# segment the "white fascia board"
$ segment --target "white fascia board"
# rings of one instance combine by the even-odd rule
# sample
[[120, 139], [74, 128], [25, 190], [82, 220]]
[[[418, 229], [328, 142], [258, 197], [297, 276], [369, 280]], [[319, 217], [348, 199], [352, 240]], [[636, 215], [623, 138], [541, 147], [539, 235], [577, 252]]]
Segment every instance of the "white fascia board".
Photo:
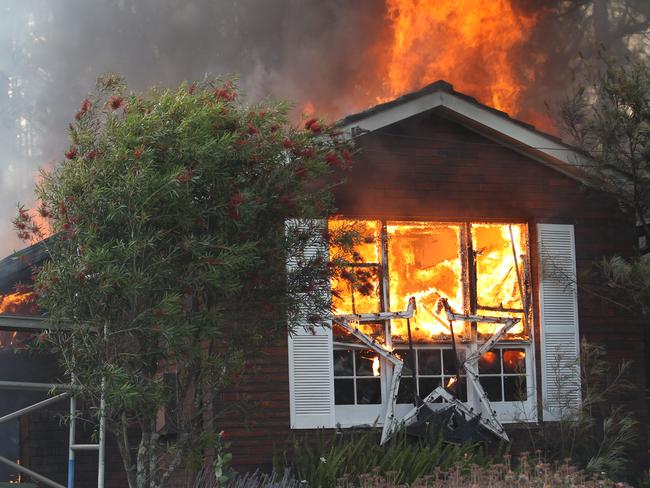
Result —
[[[503, 116], [486, 109], [475, 103], [470, 102], [453, 94], [442, 91], [437, 91], [395, 106], [370, 114], [366, 117], [347, 124], [340, 128], [347, 133], [353, 128], [358, 128], [365, 132], [371, 132], [437, 107], [443, 107], [473, 122], [476, 126], [471, 128], [480, 133], [481, 126], [495, 133], [502, 135], [511, 142], [505, 142], [506, 146], [550, 166], [568, 176], [584, 182], [584, 178], [572, 174], [571, 169], [580, 170], [590, 164], [588, 158], [563, 144], [534, 130], [529, 129]], [[549, 164], [546, 158], [557, 161], [557, 164]], [[491, 139], [496, 140], [488, 134], [482, 134]], [[503, 145], [503, 141], [495, 140]], [[566, 165], [566, 171], [561, 167]]]

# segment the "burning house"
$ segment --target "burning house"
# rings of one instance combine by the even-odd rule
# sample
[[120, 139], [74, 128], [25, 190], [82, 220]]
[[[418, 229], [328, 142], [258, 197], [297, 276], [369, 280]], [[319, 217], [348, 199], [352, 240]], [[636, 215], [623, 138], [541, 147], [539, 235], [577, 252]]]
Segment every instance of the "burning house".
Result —
[[[645, 387], [642, 323], [590, 294], [581, 284], [583, 273], [603, 255], [626, 254], [637, 238], [612, 197], [599, 189], [583, 170], [584, 156], [563, 142], [453, 89], [452, 85], [439, 81], [417, 91], [342, 119], [339, 124], [358, 149], [354, 165], [335, 195], [339, 213], [322, 225], [323, 231], [354, 225], [362, 227], [367, 238], [356, 250], [345, 271], [353, 278], [332, 280], [330, 328], [297, 328], [297, 332], [264, 350], [234, 388], [220, 394], [221, 424], [231, 437], [235, 465], [241, 469], [270, 464], [275, 449], [282, 449], [289, 436], [317, 429], [382, 428], [386, 438], [400, 424], [414, 418], [414, 405], [424, 400], [433, 412], [451, 403], [470, 421], [479, 417], [485, 429], [504, 439], [512, 436], [522, 424], [529, 427], [557, 420], [579, 404], [581, 396], [577, 359], [582, 339], [606, 345], [611, 363], [632, 360], [632, 379], [640, 391]], [[643, 394], [620, 399], [645, 428], [646, 420]], [[33, 469], [48, 471], [52, 478], [60, 477], [33, 455]], [[327, 260], [341, 250], [314, 246]], [[253, 412], [242, 414], [241, 403], [255, 407]], [[33, 449], [26, 440], [19, 451], [27, 454]], [[11, 340], [11, 332], [4, 332], [3, 340]], [[22, 307], [8, 312], [23, 315]]]

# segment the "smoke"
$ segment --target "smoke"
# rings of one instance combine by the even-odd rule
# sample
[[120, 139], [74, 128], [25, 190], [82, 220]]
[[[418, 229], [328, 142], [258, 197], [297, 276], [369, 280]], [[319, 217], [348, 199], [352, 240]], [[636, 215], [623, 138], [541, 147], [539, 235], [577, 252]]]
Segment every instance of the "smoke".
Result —
[[[84, 95], [92, 89], [97, 75], [110, 71], [124, 75], [132, 89], [141, 90], [154, 84], [172, 86], [182, 81], [202, 78], [206, 74], [238, 73], [243, 88], [252, 100], [269, 97], [295, 100], [299, 109], [310, 101], [319, 113], [334, 119], [360, 109], [382, 95], [382, 71], [375, 61], [391, 32], [382, 0], [103, 0], [6, 0], [0, 11], [0, 251], [4, 254], [23, 245], [16, 240], [10, 224], [17, 200], [32, 206], [36, 168], [59, 160], [67, 144], [66, 127]], [[519, 9], [544, 12], [528, 43], [517, 55], [519, 68], [532, 82], [522, 97], [530, 110], [516, 115], [545, 112], [544, 101], [556, 101], [566, 90], [578, 53], [596, 42], [625, 46], [626, 30], [647, 33], [648, 6], [643, 0], [600, 0], [572, 2], [531, 0], [512, 0]], [[614, 7], [622, 4], [631, 7], [618, 13]]]

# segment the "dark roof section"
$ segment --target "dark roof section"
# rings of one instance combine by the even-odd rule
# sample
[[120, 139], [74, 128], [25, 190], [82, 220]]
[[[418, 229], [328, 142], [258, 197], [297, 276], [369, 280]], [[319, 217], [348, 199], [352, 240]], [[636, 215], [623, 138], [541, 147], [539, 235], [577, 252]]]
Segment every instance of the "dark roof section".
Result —
[[559, 143], [566, 145], [566, 143], [556, 136], [537, 130], [534, 125], [522, 121], [511, 117], [507, 113], [481, 103], [474, 98], [470, 96], [454, 90], [453, 85], [443, 80], [439, 80], [428, 85], [417, 91], [411, 92], [388, 102], [376, 105], [361, 112], [349, 115], [339, 120], [335, 125], [342, 126], [348, 125], [385, 110], [401, 105], [410, 101], [429, 94], [440, 91], [451, 94], [473, 104], [478, 106], [525, 128], [536, 132]]
[[48, 258], [47, 243], [48, 239], [46, 239], [14, 253], [0, 260], [0, 293], [5, 294], [14, 292], [16, 283], [32, 283], [32, 266], [41, 264]]

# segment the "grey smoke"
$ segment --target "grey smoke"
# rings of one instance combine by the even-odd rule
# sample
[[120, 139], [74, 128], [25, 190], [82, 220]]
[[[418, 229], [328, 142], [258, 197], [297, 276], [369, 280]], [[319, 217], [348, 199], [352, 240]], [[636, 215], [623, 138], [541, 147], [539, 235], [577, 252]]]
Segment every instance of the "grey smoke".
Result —
[[[382, 73], [376, 72], [373, 61], [379, 41], [390, 35], [382, 0], [3, 0], [0, 9], [0, 255], [25, 245], [16, 240], [10, 224], [17, 200], [32, 205], [34, 178], [38, 167], [59, 160], [67, 144], [66, 125], [99, 74], [110, 71], [124, 75], [132, 89], [142, 90], [153, 84], [172, 86], [184, 80], [200, 79], [206, 74], [237, 73], [251, 100], [269, 96], [292, 99], [300, 105], [311, 100], [319, 112], [333, 119], [362, 108], [358, 101], [380, 94]], [[554, 101], [564, 94], [571, 76], [569, 69], [581, 50], [594, 45], [594, 41], [618, 45], [624, 28], [647, 33], [649, 2], [638, 0], [596, 0], [571, 2], [531, 0], [517, 0], [520, 9], [544, 9], [548, 14], [532, 35], [531, 43], [518, 53], [520, 69], [538, 71], [537, 79], [524, 96], [533, 110], [544, 111], [544, 101]], [[547, 54], [545, 64], [535, 66], [527, 54], [529, 49], [540, 49]], [[622, 4], [631, 7], [616, 14], [613, 7]], [[575, 25], [586, 26], [582, 33]], [[603, 15], [611, 21], [603, 24]]]

